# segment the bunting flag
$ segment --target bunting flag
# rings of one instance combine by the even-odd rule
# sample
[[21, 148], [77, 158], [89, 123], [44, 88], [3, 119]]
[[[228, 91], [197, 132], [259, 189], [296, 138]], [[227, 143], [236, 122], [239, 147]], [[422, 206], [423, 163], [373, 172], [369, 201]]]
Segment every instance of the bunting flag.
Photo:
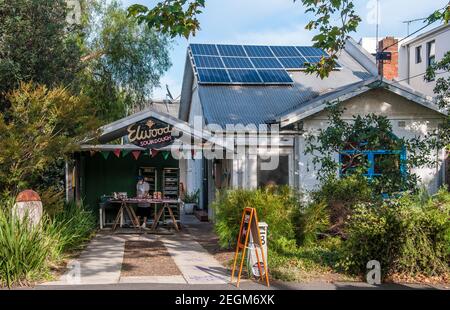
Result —
[[159, 151], [155, 149], [151, 149], [150, 153], [152, 158], [153, 158], [157, 155]]
[[132, 150], [132, 154], [136, 161], [138, 159], [141, 153], [141, 151], [137, 150], [133, 151]]
[[122, 149], [122, 157], [126, 157], [131, 151], [131, 150], [124, 149], [123, 151]]
[[108, 151], [101, 151], [101, 153], [105, 160], [108, 159], [110, 152]]
[[119, 158], [120, 158], [121, 150], [119, 149], [115, 149], [113, 152], [116, 157]]
[[169, 151], [164, 151], [163, 150], [162, 155], [164, 159], [164, 160], [168, 160], [167, 159], [170, 153]]
[[96, 150], [90, 150], [90, 156], [92, 157], [98, 152]]

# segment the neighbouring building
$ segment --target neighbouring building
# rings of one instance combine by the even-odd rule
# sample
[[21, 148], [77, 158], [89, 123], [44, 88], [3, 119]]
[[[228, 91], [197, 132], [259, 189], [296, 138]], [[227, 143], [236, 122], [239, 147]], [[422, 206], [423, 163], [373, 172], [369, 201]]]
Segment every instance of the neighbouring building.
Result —
[[[401, 43], [399, 50], [399, 80], [403, 81], [409, 85], [414, 89], [428, 96], [435, 96], [433, 91], [437, 81], [425, 81], [424, 75], [428, 67], [432, 64], [441, 60], [450, 49], [450, 25], [445, 24], [433, 29]], [[448, 77], [450, 73], [439, 74], [439, 77]]]

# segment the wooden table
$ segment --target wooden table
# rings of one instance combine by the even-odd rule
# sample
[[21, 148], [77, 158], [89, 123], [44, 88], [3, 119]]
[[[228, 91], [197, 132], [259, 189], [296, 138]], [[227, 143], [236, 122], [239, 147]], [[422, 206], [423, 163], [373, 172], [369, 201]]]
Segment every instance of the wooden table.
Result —
[[[167, 199], [157, 199], [135, 198], [129, 198], [127, 199], [117, 199], [109, 200], [110, 203], [120, 203], [120, 208], [117, 215], [113, 225], [112, 230], [115, 231], [121, 220], [124, 211], [126, 211], [132, 223], [134, 228], [141, 231], [141, 226], [139, 225], [139, 221], [133, 209], [130, 205], [133, 204], [137, 204], [146, 203], [155, 205], [155, 215], [153, 223], [150, 231], [156, 231], [159, 221], [163, 213], [167, 209], [171, 218], [174, 228], [178, 231], [180, 230], [171, 208], [170, 209], [169, 204], [179, 204], [179, 200]], [[157, 205], [162, 205], [163, 207], [157, 213]]]

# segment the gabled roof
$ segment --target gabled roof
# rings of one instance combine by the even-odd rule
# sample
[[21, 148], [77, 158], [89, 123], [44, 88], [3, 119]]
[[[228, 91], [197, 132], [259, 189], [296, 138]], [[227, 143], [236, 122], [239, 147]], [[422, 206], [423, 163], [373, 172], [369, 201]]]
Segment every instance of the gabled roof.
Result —
[[187, 57], [183, 82], [180, 111], [180, 118], [186, 122], [188, 118], [193, 94], [197, 93], [199, 98], [204, 118], [206, 124], [217, 124], [223, 127], [227, 124], [261, 124], [269, 122], [286, 111], [291, 111], [311, 100], [331, 91], [373, 78], [377, 75], [377, 69], [374, 57], [365, 51], [354, 40], [349, 40], [338, 58], [338, 62], [342, 66], [341, 70], [333, 71], [328, 78], [322, 79], [314, 75], [307, 74], [303, 71], [288, 71], [294, 81], [294, 85], [211, 85], [197, 84], [192, 65]]
[[[219, 148], [227, 149], [226, 145], [220, 139], [216, 138], [207, 130], [203, 128], [199, 130], [191, 126], [187, 123], [173, 116], [163, 112], [158, 112], [151, 109], [147, 109], [108, 124], [100, 128], [100, 136], [97, 138], [100, 143], [107, 143], [123, 136], [124, 129], [131, 125], [145, 120], [149, 118], [154, 118], [174, 127], [174, 129], [199, 141], [200, 144], [205, 141], [215, 145]], [[104, 144], [95, 146], [96, 145], [89, 145], [86, 143], [84, 148], [108, 148], [108, 146]], [[122, 147], [123, 148], [141, 149], [131, 145], [127, 144]], [[195, 147], [194, 145], [186, 147]]]
[[437, 105], [423, 94], [416, 91], [404, 84], [395, 81], [391, 81], [377, 77], [349, 85], [345, 87], [339, 88], [311, 100], [290, 111], [286, 111], [274, 118], [271, 122], [278, 123], [283, 127], [303, 119], [319, 112], [326, 108], [328, 103], [347, 100], [372, 89], [379, 88], [383, 88], [425, 107], [435, 111], [444, 115], [446, 115], [445, 111], [439, 109]]

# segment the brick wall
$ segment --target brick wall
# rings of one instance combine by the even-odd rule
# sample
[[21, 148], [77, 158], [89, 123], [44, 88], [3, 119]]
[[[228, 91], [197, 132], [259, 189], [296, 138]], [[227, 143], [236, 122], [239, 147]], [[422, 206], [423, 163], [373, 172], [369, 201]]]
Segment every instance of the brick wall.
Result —
[[390, 61], [383, 61], [383, 64], [380, 63], [378, 68], [380, 75], [382, 72], [384, 77], [389, 80], [392, 80], [398, 77], [398, 40], [392, 37], [387, 37], [380, 41], [379, 42], [379, 50], [381, 51], [387, 47], [389, 47], [384, 52], [391, 52], [392, 57]]

